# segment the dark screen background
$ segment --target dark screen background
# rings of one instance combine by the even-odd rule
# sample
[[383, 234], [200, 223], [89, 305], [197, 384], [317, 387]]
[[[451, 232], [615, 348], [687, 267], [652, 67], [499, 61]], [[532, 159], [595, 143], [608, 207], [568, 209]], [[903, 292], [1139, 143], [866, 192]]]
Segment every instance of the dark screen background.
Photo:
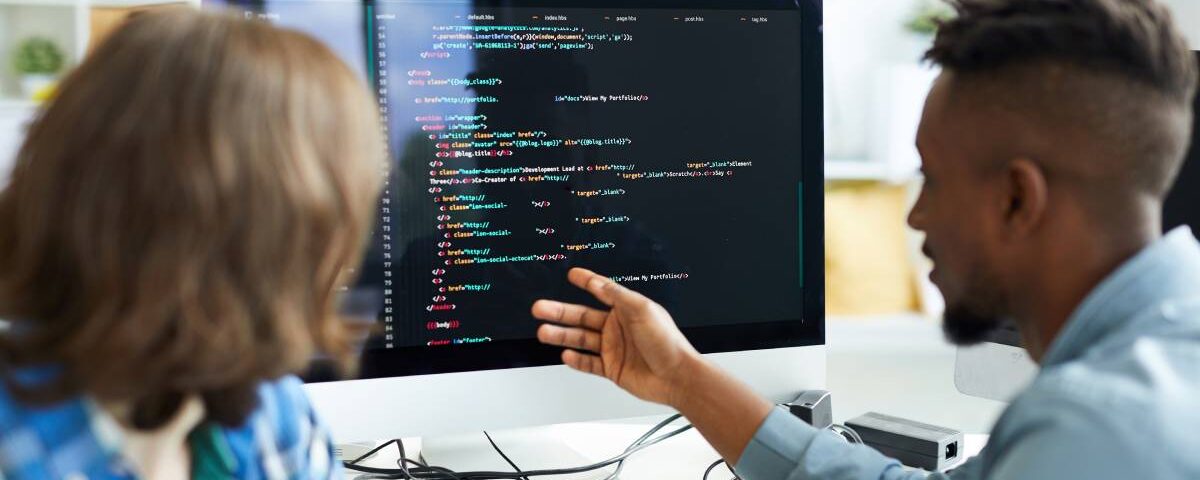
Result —
[[[1165, 204], [1163, 223], [1166, 231], [1181, 225], [1189, 225], [1194, 232], [1200, 231], [1200, 95], [1195, 106], [1198, 120], [1194, 123], [1193, 135], [1190, 151], [1181, 170], [1175, 185]], [[1200, 52], [1197, 52], [1197, 58], [1200, 63]]]
[[[396, 162], [390, 194], [400, 210], [392, 250], [396, 265], [394, 346], [412, 346], [440, 340], [533, 338], [536, 323], [527, 313], [537, 298], [589, 301], [565, 281], [567, 269], [579, 265], [616, 278], [665, 305], [684, 327], [801, 319], [800, 263], [799, 26], [796, 12], [636, 11], [581, 9], [471, 9], [472, 14], [497, 18], [480, 24], [576, 29], [565, 34], [627, 35], [630, 41], [593, 43], [592, 50], [449, 50], [450, 59], [421, 59], [421, 52], [445, 52], [430, 48], [429, 33], [461, 22], [455, 9], [380, 4], [377, 11], [395, 15], [378, 21], [390, 34], [385, 48], [391, 143]], [[547, 139], [590, 139], [619, 142], [615, 145], [511, 149], [512, 156], [438, 159], [438, 152], [454, 152], [421, 128], [451, 126], [454, 122], [420, 122], [415, 118], [457, 115], [486, 117], [483, 133], [540, 132]], [[430, 176], [431, 171], [521, 167], [586, 169], [556, 174], [566, 181], [510, 182], [533, 174]], [[469, 87], [408, 87], [413, 71], [501, 81], [502, 85]], [[434, 105], [413, 103], [431, 95], [494, 96], [496, 103]], [[386, 270], [379, 246], [368, 261], [364, 285], [379, 284]], [[544, 256], [550, 259], [467, 265], [446, 264], [447, 260], [531, 256]], [[507, 183], [445, 186], [430, 183], [430, 179], [504, 178]], [[561, 102], [556, 96], [635, 96], [645, 101]], [[448, 213], [439, 208], [463, 203], [504, 204], [507, 208]], [[630, 179], [626, 176], [657, 172], [712, 174], [722, 176]], [[689, 163], [733, 161], [751, 166], [688, 169]], [[458, 239], [456, 233], [510, 231], [503, 237]], [[489, 287], [485, 292], [443, 292], [447, 284]], [[440, 202], [452, 195], [483, 196], [479, 202]], [[445, 229], [461, 221], [489, 225], [450, 232]], [[428, 323], [457, 322], [452, 330], [428, 330]], [[548, 15], [564, 15], [569, 21], [536, 21]], [[577, 192], [620, 192], [588, 198]], [[488, 253], [456, 255], [463, 248]], [[406, 39], [396, 43], [393, 31], [402, 31]], [[440, 303], [454, 310], [428, 311]], [[684, 23], [689, 16], [704, 18], [703, 22]], [[750, 23], [749, 17], [766, 18], [766, 23]], [[619, 221], [586, 225], [600, 218]]]

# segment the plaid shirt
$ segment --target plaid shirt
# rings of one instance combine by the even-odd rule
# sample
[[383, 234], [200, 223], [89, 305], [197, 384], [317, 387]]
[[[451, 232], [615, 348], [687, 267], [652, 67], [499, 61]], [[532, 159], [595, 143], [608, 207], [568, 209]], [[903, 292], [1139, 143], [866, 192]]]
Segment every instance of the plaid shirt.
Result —
[[[197, 451], [196, 439], [202, 439], [206, 468], [192, 471], [198, 476], [249, 479], [320, 479], [341, 478], [342, 470], [333, 450], [330, 435], [316, 416], [303, 391], [300, 380], [292, 375], [272, 382], [265, 382], [259, 387], [260, 405], [241, 428], [227, 428], [205, 423], [189, 439], [192, 453]], [[92, 400], [82, 397], [48, 407], [30, 408], [15, 402], [0, 382], [0, 480], [55, 479], [132, 479], [137, 477], [121, 454], [121, 433], [110, 417], [102, 414]]]

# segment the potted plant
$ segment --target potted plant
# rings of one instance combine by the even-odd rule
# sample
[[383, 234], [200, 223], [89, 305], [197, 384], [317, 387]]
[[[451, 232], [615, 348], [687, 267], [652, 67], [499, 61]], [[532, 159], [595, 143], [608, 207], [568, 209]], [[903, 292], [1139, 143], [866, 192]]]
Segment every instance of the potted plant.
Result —
[[62, 50], [51, 40], [40, 37], [31, 37], [19, 43], [13, 55], [13, 67], [20, 80], [22, 91], [28, 97], [33, 98], [44, 95], [44, 91], [53, 86], [57, 75], [63, 68], [65, 61], [65, 56]]
[[954, 13], [952, 9], [944, 2], [935, 0], [922, 0], [916, 5], [912, 14], [905, 24], [906, 30], [913, 34], [924, 36], [931, 37], [935, 34], [940, 22], [952, 18]]
[[928, 49], [941, 21], [947, 20], [953, 17], [955, 11], [943, 0], [918, 0], [914, 6], [912, 12], [904, 24], [904, 29], [907, 34], [907, 43], [914, 55], [909, 55], [917, 59]]

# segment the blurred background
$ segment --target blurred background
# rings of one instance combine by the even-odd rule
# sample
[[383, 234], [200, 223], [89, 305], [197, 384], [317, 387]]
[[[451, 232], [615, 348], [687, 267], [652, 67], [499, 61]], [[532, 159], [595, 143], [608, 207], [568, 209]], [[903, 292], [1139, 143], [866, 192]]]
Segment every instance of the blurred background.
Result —
[[[827, 310], [831, 316], [873, 315], [918, 312], [935, 319], [943, 308], [941, 297], [926, 279], [928, 266], [919, 251], [920, 240], [903, 221], [919, 186], [919, 157], [913, 144], [924, 97], [937, 73], [918, 60], [931, 43], [935, 27], [933, 20], [949, 13], [939, 0], [826, 0], [825, 86], [826, 90], [826, 236]], [[1160, 0], [1169, 7], [1195, 46], [1200, 44], [1200, 0]]]
[[[919, 158], [912, 144], [925, 93], [937, 73], [920, 62], [919, 58], [932, 41], [936, 19], [949, 13], [941, 0], [825, 0], [826, 166], [827, 302], [829, 315], [837, 317], [913, 313], [935, 318], [943, 308], [939, 295], [924, 279], [927, 266], [918, 250], [920, 242], [903, 222], [918, 185]], [[167, 5], [198, 4], [200, 0], [169, 2], [149, 0], [0, 0], [0, 182], [3, 178], [21, 141], [24, 126], [61, 76], [78, 62], [130, 12]], [[1200, 38], [1200, 0], [1164, 0], [1195, 42]]]
[[[965, 432], [986, 432], [1003, 405], [988, 400], [955, 398], [970, 405], [962, 414], [941, 412], [928, 395], [958, 396], [952, 385], [954, 349], [942, 342], [937, 320], [944, 305], [938, 293], [925, 279], [929, 266], [919, 251], [920, 237], [906, 226], [905, 215], [920, 186], [919, 161], [913, 142], [924, 97], [937, 72], [919, 62], [932, 40], [937, 18], [949, 12], [938, 0], [825, 0], [826, 258], [829, 361], [829, 389], [836, 392], [896, 385], [894, 396], [912, 396], [911, 409], [889, 413], [920, 420], [961, 426]], [[0, 186], [4, 181], [27, 124], [41, 102], [52, 94], [56, 82], [132, 11], [169, 5], [197, 5], [200, 0], [168, 3], [142, 0], [0, 0]], [[1200, 50], [1200, 0], [1160, 0], [1169, 6], [1195, 47]], [[848, 383], [864, 370], [877, 373], [871, 385]], [[839, 405], [841, 411], [867, 411], [872, 405]]]

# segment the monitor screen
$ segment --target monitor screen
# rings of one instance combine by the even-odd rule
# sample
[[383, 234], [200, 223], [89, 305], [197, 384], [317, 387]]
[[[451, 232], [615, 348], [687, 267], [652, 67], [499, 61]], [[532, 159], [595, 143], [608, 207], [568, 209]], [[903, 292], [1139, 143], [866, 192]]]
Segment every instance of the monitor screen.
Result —
[[362, 376], [376, 377], [557, 364], [558, 350], [537, 344], [530, 305], [541, 297], [597, 305], [565, 281], [568, 269], [579, 265], [601, 273], [664, 304], [700, 351], [712, 352], [823, 344], [821, 77], [819, 18], [807, 18], [805, 5], [778, 1], [670, 2], [527, 2], [315, 1], [206, 2], [314, 35], [337, 52], [375, 93], [391, 160], [380, 168], [387, 179], [371, 244], [356, 285], [344, 294], [346, 312], [378, 322], [378, 331], [364, 347]]

